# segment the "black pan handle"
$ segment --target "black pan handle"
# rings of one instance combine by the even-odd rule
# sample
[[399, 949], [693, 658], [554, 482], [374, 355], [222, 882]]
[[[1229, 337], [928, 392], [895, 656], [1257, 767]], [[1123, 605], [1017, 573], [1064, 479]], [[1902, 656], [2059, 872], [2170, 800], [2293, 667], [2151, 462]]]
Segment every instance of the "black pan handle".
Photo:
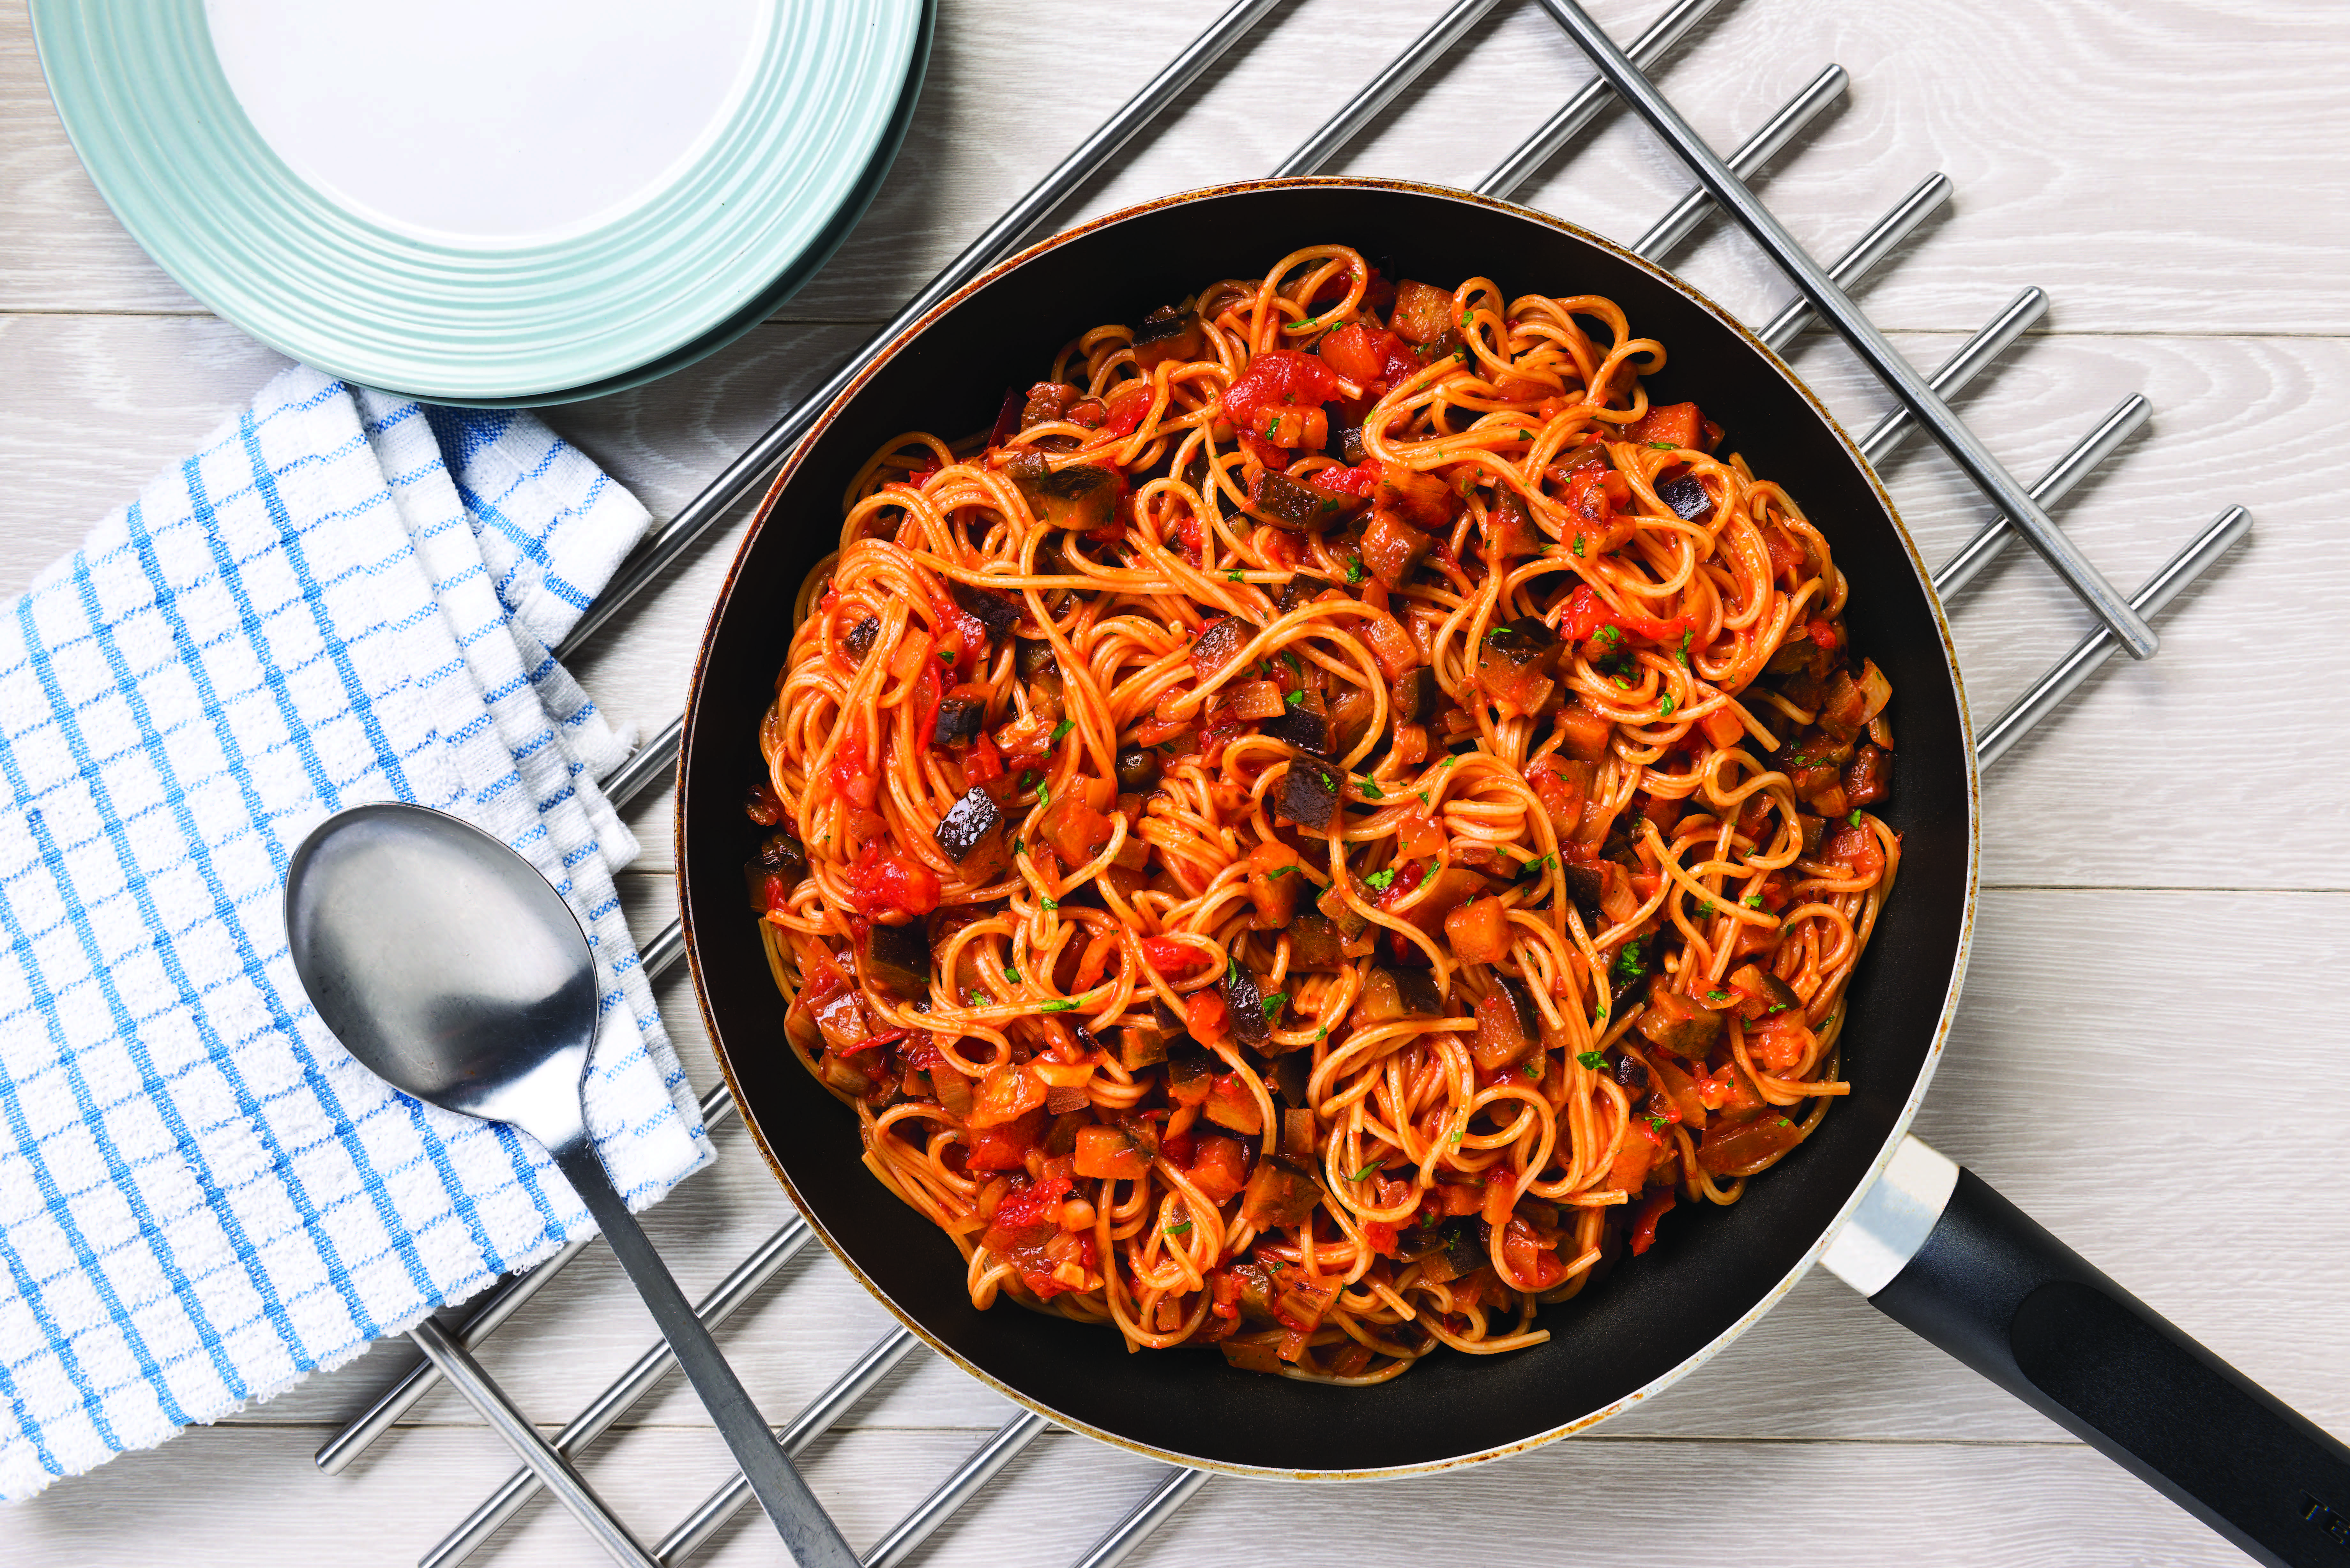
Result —
[[1909, 1138], [1823, 1261], [1881, 1311], [2017, 1396], [2120, 1463], [2262, 1563], [2313, 1568], [2350, 1566], [2350, 1449], [2164, 1320], [1976, 1177]]

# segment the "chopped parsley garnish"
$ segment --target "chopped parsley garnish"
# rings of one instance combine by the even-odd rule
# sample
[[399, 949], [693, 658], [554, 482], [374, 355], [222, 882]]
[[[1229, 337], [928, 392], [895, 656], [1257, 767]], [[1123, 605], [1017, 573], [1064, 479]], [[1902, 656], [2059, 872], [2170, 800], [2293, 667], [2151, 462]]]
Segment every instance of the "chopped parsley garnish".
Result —
[[1789, 1003], [1778, 1003], [1767, 1010], [1765, 1016], [1774, 1015], [1779, 1012], [1787, 1010]]
[[1005, 978], [1010, 983], [1018, 984], [1023, 983], [1021, 975], [1017, 970], [1010, 966], [1006, 966], [1003, 972]]
[[1637, 979], [1643, 971], [1644, 966], [1640, 940], [1637, 939], [1626, 943], [1620, 950], [1615, 964], [1615, 971], [1619, 979], [1628, 981]]
[[1573, 543], [1573, 554], [1579, 558], [1584, 556], [1586, 553], [1584, 537], [1578, 533]]
[[1647, 443], [1652, 450], [1675, 451], [1679, 450], [1674, 443], [1663, 441], [1652, 441]]
[[1056, 726], [1051, 733], [1049, 740], [1051, 743], [1056, 743], [1067, 735], [1074, 727], [1074, 721], [1065, 717]]
[[1850, 813], [1847, 818], [1847, 825], [1857, 829], [1861, 825], [1862, 814], [1858, 808], [1854, 808]]
[[1588, 1069], [1596, 1071], [1600, 1070], [1605, 1064], [1606, 1058], [1603, 1054], [1597, 1051], [1589, 1051], [1579, 1054], [1576, 1057], [1578, 1064]]
[[1451, 1147], [1459, 1147], [1462, 1141], [1465, 1132], [1465, 1127], [1457, 1127], [1451, 1136], [1449, 1142]]
[[1020, 791], [1025, 791], [1033, 787], [1040, 776], [1035, 770], [1024, 771], [1019, 786]]
[[1242, 570], [1235, 568], [1228, 571], [1226, 575], [1228, 582], [1240, 583], [1244, 580]]
[[1193, 1228], [1192, 1223], [1187, 1220], [1163, 1227], [1163, 1233], [1170, 1236], [1180, 1236], [1189, 1234]]
[[1367, 798], [1377, 800], [1385, 798], [1384, 793], [1375, 781], [1366, 778], [1360, 781], [1361, 789]]
[[1351, 1175], [1348, 1179], [1352, 1181], [1361, 1181], [1382, 1168], [1381, 1161], [1374, 1160]]
[[1295, 651], [1286, 649], [1282, 651], [1282, 658], [1302, 680], [1303, 667]]
[[1349, 585], [1362, 582], [1365, 575], [1359, 556], [1349, 556], [1347, 563], [1346, 580]]
[[937, 657], [941, 663], [950, 666], [956, 662], [954, 654], [949, 649], [942, 649], [938, 650]]
[[1763, 901], [1762, 894], [1758, 892], [1746, 896], [1742, 901], [1745, 907], [1752, 909], [1760, 909]]
[[1040, 783], [1037, 790], [1039, 804], [1045, 806], [1049, 806], [1052, 799], [1049, 785]]
[[1074, 1010], [1078, 1003], [1070, 1000], [1052, 1000], [1040, 1003], [1040, 1011], [1046, 1012], [1055, 1012]]
[[1431, 807], [1431, 803], [1429, 794], [1425, 791], [1416, 792], [1416, 796], [1420, 802], [1424, 807]]
[[1316, 1041], [1326, 1039], [1327, 1035], [1326, 1026], [1317, 1028], [1315, 1037]]
[[1015, 856], [1024, 854], [1024, 838], [1015, 837], [1013, 847]]
[[1365, 884], [1375, 890], [1383, 892], [1390, 887], [1396, 876], [1396, 867], [1388, 867], [1364, 877]]
[[1660, 1113], [1649, 1113], [1646, 1118], [1652, 1129], [1661, 1133], [1669, 1124], [1667, 1118]]
[[984, 1006], [989, 1004], [990, 998], [983, 992], [977, 990], [972, 990], [968, 993], [967, 1002], [970, 1006]]
[[1267, 880], [1276, 880], [1289, 873], [1294, 867], [1290, 866], [1284, 865], [1276, 867], [1267, 874]]
[[1277, 992], [1263, 999], [1262, 1004], [1266, 1019], [1276, 1018], [1288, 998], [1288, 993], [1284, 992]]
[[1731, 992], [1721, 989], [1715, 989], [1709, 992], [1708, 1000], [1715, 1002], [1724, 1002], [1730, 1000]]
[[1677, 708], [1677, 701], [1673, 693], [1668, 691], [1661, 696], [1660, 711], [1662, 717], [1670, 717]]
[[1302, 707], [1305, 694], [1302, 689], [1292, 691], [1285, 694], [1284, 701], [1285, 705], [1295, 707]]
[[1041, 907], [1047, 911], [1056, 911], [1059, 906], [1056, 899], [1046, 898], [1040, 900]]

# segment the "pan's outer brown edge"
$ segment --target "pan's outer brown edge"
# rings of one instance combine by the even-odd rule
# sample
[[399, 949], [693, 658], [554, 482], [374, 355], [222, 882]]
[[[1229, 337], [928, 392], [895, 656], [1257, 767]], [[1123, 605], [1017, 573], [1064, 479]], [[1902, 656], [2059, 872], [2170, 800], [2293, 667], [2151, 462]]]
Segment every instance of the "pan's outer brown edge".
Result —
[[1965, 741], [1967, 812], [1965, 901], [1949, 983], [1926, 1056], [1901, 1111], [1862, 1181], [1796, 1263], [1747, 1313], [1664, 1375], [1611, 1404], [1519, 1441], [1437, 1461], [1358, 1470], [1287, 1470], [1202, 1459], [1134, 1441], [1055, 1411], [964, 1359], [902, 1310], [866, 1274], [805, 1202], [745, 1101], [708, 1000], [690, 901], [683, 897], [686, 773], [681, 763], [673, 813], [673, 855], [681, 880], [680, 917], [695, 999], [714, 1056], [743, 1119], [770, 1169], [815, 1234], [879, 1304], [932, 1350], [1001, 1396], [1048, 1419], [1108, 1445], [1178, 1466], [1258, 1479], [1363, 1480], [1435, 1472], [1512, 1456], [1575, 1435], [1648, 1399], [1697, 1369], [1769, 1312], [1813, 1266], [1893, 1158], [1929, 1088], [1952, 1026], [1970, 949], [1979, 889], [1981, 781], [1971, 721], [1948, 619], [1918, 550], [1888, 493], [1847, 431], [1790, 365], [1729, 311], [1676, 275], [1596, 234], [1534, 209], [1443, 186], [1351, 176], [1240, 182], [1175, 193], [1117, 211], [1035, 244], [987, 269], [882, 346], [794, 448], [763, 498], [712, 601], [691, 675], [680, 757], [691, 755], [699, 718], [699, 697], [719, 618], [780, 493], [824, 430], [879, 369], [939, 318], [1009, 271], [1081, 236], [1161, 208], [1259, 190], [1320, 187], [1383, 190], [1432, 196], [1496, 210], [1567, 234], [1648, 274], [1719, 320], [1774, 369], [1845, 448], [1882, 504], [1933, 616]]

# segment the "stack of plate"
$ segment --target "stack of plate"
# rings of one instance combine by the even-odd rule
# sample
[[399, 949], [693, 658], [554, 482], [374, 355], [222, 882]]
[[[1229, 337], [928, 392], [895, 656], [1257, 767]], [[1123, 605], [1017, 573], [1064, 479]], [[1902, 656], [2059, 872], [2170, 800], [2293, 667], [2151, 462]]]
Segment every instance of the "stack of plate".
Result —
[[543, 405], [639, 385], [700, 359], [757, 324], [815, 274], [862, 213], [889, 167], [912, 112], [928, 55], [936, 0], [404, 0], [400, 6], [286, 5], [275, 0], [30, 0], [36, 39], [59, 116], [98, 187], [131, 235], [193, 296], [273, 348], [349, 380], [447, 403]]

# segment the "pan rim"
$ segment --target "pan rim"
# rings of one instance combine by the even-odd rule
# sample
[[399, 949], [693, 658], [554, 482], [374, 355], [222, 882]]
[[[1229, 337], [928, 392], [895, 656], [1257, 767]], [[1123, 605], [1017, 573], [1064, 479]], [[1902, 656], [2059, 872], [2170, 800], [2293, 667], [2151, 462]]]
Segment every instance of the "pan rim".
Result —
[[1881, 506], [1931, 616], [1964, 743], [1964, 893], [1947, 983], [1924, 1055], [1902, 1106], [1863, 1176], [1787, 1272], [1726, 1327], [1650, 1381], [1608, 1403], [1526, 1437], [1447, 1458], [1350, 1469], [1275, 1467], [1190, 1455], [1133, 1438], [1063, 1413], [968, 1360], [903, 1309], [866, 1273], [806, 1200], [744, 1101], [704, 977], [691, 900], [683, 895], [688, 864], [682, 790], [673, 805], [673, 855], [680, 879], [680, 918], [697, 1007], [720, 1069], [766, 1166], [816, 1235], [866, 1291], [905, 1328], [960, 1369], [1030, 1412], [1105, 1444], [1176, 1466], [1241, 1477], [1305, 1481], [1369, 1480], [1433, 1473], [1513, 1456], [1577, 1434], [1651, 1398], [1704, 1365], [1774, 1307], [1817, 1262], [1898, 1150], [1933, 1079], [1953, 1024], [1969, 961], [1980, 889], [1981, 779], [1972, 722], [1947, 614], [1911, 534], [1881, 480], [1850, 435], [1794, 368], [1727, 309], [1676, 275], [1576, 223], [1515, 203], [1428, 182], [1357, 176], [1312, 176], [1227, 182], [1178, 192], [1117, 210], [1032, 244], [992, 266], [891, 337], [859, 370], [791, 452], [764, 493], [719, 587], [696, 653], [681, 734], [681, 763], [693, 753], [708, 667], [721, 620], [779, 498], [821, 436], [879, 371], [945, 316], [996, 280], [1070, 243], [1161, 209], [1263, 191], [1321, 188], [1388, 192], [1454, 202], [1503, 213], [1555, 230], [1644, 272], [1722, 325], [1783, 379], [1843, 449]]

